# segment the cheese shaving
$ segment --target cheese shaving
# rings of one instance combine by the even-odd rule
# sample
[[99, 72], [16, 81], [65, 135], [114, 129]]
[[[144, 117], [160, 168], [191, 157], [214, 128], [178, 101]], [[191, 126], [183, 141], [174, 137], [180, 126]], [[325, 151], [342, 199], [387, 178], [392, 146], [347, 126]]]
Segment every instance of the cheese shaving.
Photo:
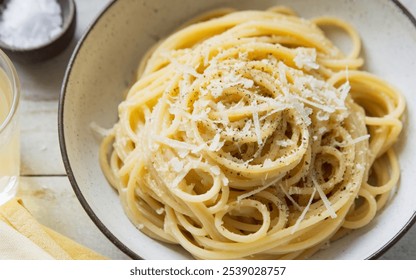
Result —
[[198, 149], [198, 147], [194, 145], [184, 142], [179, 141], [165, 137], [156, 135], [153, 135], [153, 139], [159, 143], [164, 144], [173, 148], [178, 149], [182, 149], [191, 150]]
[[296, 221], [291, 230], [291, 234], [293, 234], [297, 231], [299, 227], [301, 222], [304, 220], [305, 216], [309, 210], [309, 209], [311, 205], [316, 192], [316, 189], [314, 189], [312, 194], [311, 195], [307, 205], [306, 206], [303, 210], [301, 214]]
[[[258, 113], [257, 111], [253, 111], [253, 120], [255, 131], [256, 136], [257, 138], [257, 142], [259, 146], [261, 146], [263, 142], [261, 136], [261, 131], [259, 118]], [[256, 105], [256, 103], [253, 104]]]
[[316, 63], [316, 59], [317, 55], [316, 50], [311, 48], [304, 48], [300, 47], [296, 49], [296, 56], [294, 59], [296, 66], [302, 69], [310, 70], [315, 69], [319, 69], [319, 64]]
[[250, 191], [238, 196], [237, 199], [238, 203], [239, 202], [244, 199], [252, 196], [264, 190], [265, 190], [271, 186], [277, 183], [283, 176], [284, 175], [280, 175], [281, 176], [277, 176], [279, 177], [275, 179], [270, 181], [269, 183], [265, 184], [261, 187], [255, 189], [251, 191]]
[[169, 161], [169, 163], [171, 166], [173, 170], [173, 171], [178, 172], [180, 172], [182, 169], [184, 165], [183, 162], [178, 159], [178, 158], [175, 157], [173, 158]]
[[337, 215], [332, 206], [330, 201], [329, 201], [327, 197], [314, 177], [312, 177], [312, 178], [314, 185], [315, 188], [318, 192], [320, 196], [322, 201], [327, 209], [329, 213], [332, 218], [336, 218], [337, 216]]
[[220, 141], [220, 138], [221, 136], [218, 132], [214, 137], [209, 147], [209, 150], [212, 151], [219, 151], [222, 147], [224, 145], [224, 141]]

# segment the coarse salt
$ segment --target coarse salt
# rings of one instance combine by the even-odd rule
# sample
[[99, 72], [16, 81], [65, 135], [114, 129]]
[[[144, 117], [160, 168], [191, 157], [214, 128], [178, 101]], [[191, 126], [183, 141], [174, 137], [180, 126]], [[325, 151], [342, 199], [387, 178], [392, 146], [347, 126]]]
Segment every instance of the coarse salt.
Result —
[[19, 48], [32, 48], [41, 46], [51, 40], [61, 32], [63, 20], [61, 14], [61, 7], [56, 0], [11, 0], [6, 2], [6, 5], [0, 19], [0, 40], [12, 47]]

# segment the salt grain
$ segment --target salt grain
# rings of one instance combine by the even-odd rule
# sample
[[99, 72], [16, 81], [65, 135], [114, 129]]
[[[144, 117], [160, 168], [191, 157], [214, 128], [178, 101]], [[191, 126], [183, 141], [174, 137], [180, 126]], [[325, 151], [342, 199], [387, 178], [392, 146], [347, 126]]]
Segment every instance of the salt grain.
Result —
[[0, 40], [12, 47], [19, 48], [29, 48], [38, 47], [48, 42], [61, 32], [62, 28], [62, 19], [60, 6], [56, 0], [11, 0], [6, 2], [6, 6], [0, 18]]

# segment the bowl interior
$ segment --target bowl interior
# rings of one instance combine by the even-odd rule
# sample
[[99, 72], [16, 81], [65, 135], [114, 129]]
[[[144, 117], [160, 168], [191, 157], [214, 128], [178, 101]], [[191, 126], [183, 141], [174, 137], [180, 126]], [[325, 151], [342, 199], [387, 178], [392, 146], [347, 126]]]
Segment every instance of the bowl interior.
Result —
[[406, 117], [406, 124], [401, 141], [398, 145], [402, 176], [399, 186], [388, 206], [366, 227], [353, 232], [315, 255], [315, 259], [363, 259], [378, 256], [412, 220], [416, 207], [414, 200], [416, 190], [412, 186], [416, 178], [412, 169], [416, 162], [416, 150], [405, 140], [416, 138], [414, 125], [406, 125], [416, 121], [416, 112], [411, 110], [416, 107], [416, 98], [412, 97], [416, 84], [416, 79], [412, 77], [416, 63], [416, 29], [413, 23], [393, 0], [354, 1], [344, 0], [337, 1], [325, 0], [308, 1], [304, 0], [280, 1], [273, 0], [241, 1], [224, 0], [202, 1], [184, 0], [168, 1], [159, 0], [151, 1], [141, 0], [133, 1], [124, 0], [112, 2], [92, 26], [80, 42], [72, 58], [63, 87], [60, 104], [59, 124], [61, 148], [66, 168], [74, 189], [85, 209], [99, 227], [116, 245], [133, 258], [158, 259], [187, 259], [191, 256], [178, 246], [158, 242], [139, 232], [130, 222], [124, 213], [116, 193], [107, 182], [102, 173], [98, 161], [98, 149], [100, 141], [90, 127], [92, 122], [109, 129], [117, 120], [117, 108], [126, 90], [131, 83], [140, 59], [147, 49], [160, 39], [166, 36], [184, 21], [204, 11], [225, 6], [240, 9], [261, 9], [280, 4], [291, 6], [301, 17], [310, 18], [325, 15], [337, 16], [351, 22], [360, 33], [363, 43], [363, 56], [366, 62], [365, 68], [371, 72], [382, 77], [400, 89], [406, 97], [409, 110]]

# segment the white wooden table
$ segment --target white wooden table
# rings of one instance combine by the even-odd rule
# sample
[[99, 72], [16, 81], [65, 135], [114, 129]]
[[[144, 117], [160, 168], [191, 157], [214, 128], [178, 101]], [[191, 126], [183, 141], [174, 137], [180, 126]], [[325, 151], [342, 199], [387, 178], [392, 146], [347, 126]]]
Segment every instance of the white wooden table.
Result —
[[[77, 25], [75, 37], [71, 44], [61, 55], [42, 63], [28, 65], [15, 63], [22, 85], [21, 116], [21, 148], [22, 152], [21, 175], [21, 183], [18, 195], [23, 198], [26, 206], [40, 222], [92, 249], [112, 259], [129, 259], [108, 240], [93, 223], [84, 211], [77, 199], [66, 175], [62, 160], [59, 146], [57, 122], [58, 103], [61, 86], [67, 64], [75, 45], [91, 22], [110, 0], [77, 0]], [[401, 240], [381, 258], [385, 259], [416, 259], [416, 226], [414, 226]], [[402, 0], [402, 3], [416, 16], [416, 0]]]

